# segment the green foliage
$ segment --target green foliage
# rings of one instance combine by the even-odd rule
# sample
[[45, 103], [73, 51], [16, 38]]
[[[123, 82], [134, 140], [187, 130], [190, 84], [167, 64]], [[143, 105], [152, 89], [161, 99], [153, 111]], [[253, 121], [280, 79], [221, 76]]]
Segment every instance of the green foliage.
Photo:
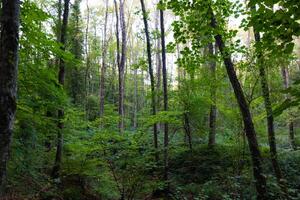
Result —
[[[247, 26], [250, 27], [255, 26], [258, 32], [262, 32], [262, 43], [257, 47], [260, 49], [262, 48], [265, 54], [273, 55], [291, 54], [294, 48], [294, 44], [293, 37], [300, 35], [299, 21], [300, 17], [295, 11], [300, 8], [300, 5], [298, 1], [288, 1], [284, 0], [272, 1], [268, 0], [262, 1], [250, 0], [248, 7], [259, 7], [255, 10], [251, 10], [250, 14], [251, 16], [248, 20], [249, 22]], [[272, 9], [276, 6], [280, 6], [280, 9]]]
[[[262, 53], [266, 58], [266, 68], [271, 97], [276, 117], [276, 135], [279, 158], [292, 198], [299, 199], [299, 176], [300, 159], [298, 151], [293, 152], [289, 151], [287, 123], [293, 121], [297, 124], [298, 110], [300, 102], [299, 81], [295, 80], [289, 89], [284, 91], [279, 67], [290, 65], [292, 78], [298, 78], [291, 61], [296, 57], [291, 53], [295, 48], [293, 37], [299, 36], [299, 3], [295, 0], [251, 0], [247, 9], [241, 1], [218, 0], [171, 0], [161, 1], [156, 8], [171, 11], [177, 17], [172, 26], [174, 40], [167, 47], [168, 54], [178, 53], [177, 67], [177, 81], [169, 71], [172, 65], [168, 66], [169, 111], [162, 111], [162, 85], [156, 85], [157, 114], [153, 116], [151, 112], [151, 89], [147, 75], [148, 65], [145, 53], [142, 31], [135, 30], [138, 23], [129, 17], [128, 40], [129, 44], [125, 85], [125, 131], [121, 134], [118, 126], [120, 119], [118, 111], [118, 73], [116, 57], [117, 44], [112, 27], [108, 33], [109, 42], [108, 47], [105, 80], [105, 102], [104, 115], [99, 117], [99, 89], [100, 65], [102, 61], [103, 41], [99, 34], [102, 30], [104, 8], [90, 8], [90, 30], [85, 34], [86, 25], [84, 21], [86, 16], [81, 16], [81, 0], [74, 0], [71, 5], [66, 52], [62, 51], [61, 44], [57, 43], [59, 32], [59, 24], [56, 11], [58, 7], [57, 2], [24, 0], [22, 4], [22, 21], [21, 25], [18, 105], [11, 157], [9, 165], [8, 193], [20, 195], [24, 199], [102, 199], [107, 200], [124, 199], [145, 199], [160, 194], [167, 182], [163, 181], [164, 165], [164, 123], [169, 124], [169, 171], [170, 199], [253, 199], [255, 195], [255, 186], [252, 175], [250, 154], [244, 133], [243, 123], [234, 94], [222, 63], [222, 57], [216, 47], [214, 56], [208, 52], [208, 45], [215, 43], [214, 35], [222, 35], [226, 43], [228, 53], [232, 53], [236, 71], [252, 113], [263, 158], [264, 172], [268, 179], [268, 190], [273, 199], [278, 199], [281, 195], [273, 173], [270, 160], [263, 99], [261, 92], [258, 67], [256, 63], [257, 54]], [[64, 127], [62, 131], [64, 138], [61, 178], [53, 180], [50, 176], [55, 158], [58, 128], [57, 110], [64, 109]], [[247, 49], [238, 37], [238, 31], [229, 29], [228, 20], [232, 18], [245, 18], [240, 25], [247, 30], [254, 25], [262, 35], [261, 43], [251, 44]], [[209, 127], [209, 115], [213, 104], [217, 109], [216, 132], [216, 144], [213, 148], [207, 146]], [[57, 80], [58, 62], [62, 58], [66, 64], [66, 79], [64, 87]], [[153, 129], [155, 123], [158, 128], [158, 149], [154, 148]], [[155, 30], [151, 34], [154, 45], [161, 36], [159, 30]], [[211, 28], [211, 17], [212, 11], [218, 22], [218, 29]], [[109, 7], [109, 23], [114, 26], [113, 7]], [[211, 63], [216, 63], [216, 71], [212, 74]], [[257, 7], [257, 11], [246, 11], [253, 5]], [[160, 55], [160, 46], [152, 52]], [[189, 133], [191, 138], [192, 148], [188, 144]], [[277, 3], [282, 9], [272, 9]], [[153, 17], [149, 11], [146, 19]], [[158, 163], [154, 158], [159, 153]], [[83, 51], [88, 49], [88, 55]], [[296, 132], [300, 129], [295, 126]], [[154, 64], [158, 65], [158, 60]]]

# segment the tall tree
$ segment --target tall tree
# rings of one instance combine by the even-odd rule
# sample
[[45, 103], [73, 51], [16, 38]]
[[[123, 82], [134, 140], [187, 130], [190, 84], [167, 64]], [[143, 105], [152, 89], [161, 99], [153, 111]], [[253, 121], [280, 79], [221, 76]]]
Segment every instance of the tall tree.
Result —
[[[161, 39], [161, 44], [162, 64], [162, 69], [163, 81], [163, 85], [164, 107], [164, 112], [168, 111], [168, 86], [167, 75], [166, 50], [165, 35], [164, 16], [164, 11], [161, 7], [160, 12], [160, 19]], [[164, 180], [166, 185], [165, 190], [166, 196], [168, 196], [169, 192], [169, 186], [168, 182], [169, 178], [168, 174], [169, 172], [168, 152], [169, 140], [169, 128], [168, 123], [165, 123], [164, 126], [164, 154], [163, 152], [164, 158]], [[160, 4], [162, 4], [162, 1], [160, 1]]]
[[134, 101], [133, 99], [134, 108], [133, 115], [134, 113], [133, 120], [133, 126], [134, 130], [136, 130], [138, 126], [138, 101], [139, 103], [138, 98], [138, 85], [139, 87], [138, 80], [139, 80], [138, 77], [138, 70], [136, 67], [134, 70], [134, 75], [133, 73], [134, 79]]
[[[116, 54], [116, 60], [117, 68], [119, 71], [120, 67], [120, 40], [119, 25], [120, 21], [119, 23], [119, 16], [118, 5], [117, 0], [114, 0], [115, 14], [116, 20], [115, 29], [116, 33], [115, 31], [116, 37], [116, 47], [117, 45]], [[114, 75], [116, 71], [114, 67], [113, 69], [114, 74], [113, 72]], [[119, 80], [118, 81], [119, 83]]]
[[[157, 36], [156, 45], [156, 65], [157, 80], [156, 93], [158, 94], [157, 97], [157, 109], [159, 112], [161, 105], [161, 97], [160, 95], [162, 90], [161, 86], [161, 82], [162, 64], [162, 59], [160, 49], [161, 51], [161, 38], [159, 37], [160, 29], [159, 31], [160, 19], [160, 12], [158, 11], [156, 12], [155, 23], [155, 27]], [[160, 129], [160, 125], [158, 123], [158, 130]]]
[[210, 87], [211, 102], [209, 118], [209, 140], [208, 145], [211, 147], [215, 145], [216, 135], [216, 117], [217, 113], [216, 102], [216, 89], [215, 85], [216, 81], [216, 62], [214, 58], [213, 58], [215, 54], [214, 51], [214, 47], [213, 43], [209, 43], [208, 47], [209, 51], [210, 61], [209, 66], [210, 64], [211, 80], [211, 89]]
[[17, 102], [17, 84], [18, 62], [19, 33], [20, 17], [20, 0], [2, 0], [1, 21], [0, 49], [0, 196], [4, 185], [4, 181], [6, 176], [6, 170], [7, 162], [9, 158], [9, 154], [10, 146], [12, 138], [15, 115]]
[[56, 36], [57, 42], [60, 42], [61, 29], [61, 25], [62, 21], [61, 22], [62, 12], [62, 0], [58, 0], [57, 5], [57, 16], [56, 31]]
[[[294, 123], [292, 119], [290, 119], [288, 123], [289, 133], [289, 135], [290, 145], [293, 150], [296, 150], [297, 148], [295, 140], [295, 138]], [[281, 70], [283, 81], [284, 88], [287, 89], [289, 88], [289, 71], [287, 67], [282, 67]], [[288, 95], [285, 95], [286, 100], [287, 99], [289, 98]]]
[[109, 10], [108, 4], [108, 0], [106, 0], [106, 4], [105, 19], [104, 24], [103, 41], [102, 58], [102, 62], [100, 80], [100, 117], [102, 117], [104, 113], [105, 89], [105, 80], [106, 68], [107, 62], [106, 64], [107, 50], [108, 43], [107, 36], [107, 32], [108, 14], [108, 8]]
[[119, 8], [120, 18], [121, 38], [122, 41], [121, 46], [121, 55], [119, 67], [119, 117], [120, 115], [119, 127], [121, 134], [124, 130], [124, 125], [125, 109], [124, 105], [125, 89], [125, 67], [126, 63], [127, 45], [127, 35], [125, 19], [124, 4], [124, 0], [120, 0], [119, 3], [120, 4]]
[[[82, 0], [75, 0], [72, 6], [70, 16], [68, 28], [69, 30], [69, 35], [68, 40], [70, 44], [69, 48], [71, 53], [74, 55], [77, 60], [82, 60], [83, 56], [83, 44], [84, 38], [82, 28], [82, 22], [80, 6]], [[84, 96], [84, 88], [82, 83], [84, 82], [84, 77], [82, 72], [81, 63], [66, 67], [70, 70], [69, 71], [65, 72], [70, 74], [71, 75], [67, 77], [69, 80], [70, 84], [66, 84], [68, 87], [68, 89], [72, 98], [72, 103], [75, 104], [79, 105], [81, 103]]]
[[[225, 43], [221, 34], [216, 34], [214, 37], [223, 59], [226, 70], [237, 100], [243, 119], [245, 132], [248, 140], [248, 143], [251, 154], [253, 169], [257, 193], [257, 199], [262, 200], [268, 199], [267, 195], [266, 180], [265, 176], [263, 175], [261, 163], [261, 154], [259, 148], [258, 142], [256, 137], [256, 133], [253, 122], [248, 103], [247, 102], [242, 88], [236, 74], [233, 62], [232, 61], [231, 55], [226, 49]], [[211, 27], [215, 30], [219, 29], [216, 18], [213, 12], [212, 8], [209, 8], [209, 12], [211, 23], [210, 21]]]
[[90, 18], [90, 14], [89, 1], [87, 0], [86, 3], [87, 18], [86, 21], [85, 38], [85, 49], [86, 63], [85, 76], [84, 80], [85, 88], [85, 111], [86, 121], [89, 117], [88, 98], [89, 94], [90, 85], [89, 82], [89, 76], [91, 64], [90, 62], [89, 37], [89, 30]]
[[[275, 134], [274, 123], [274, 119], [271, 100], [270, 97], [269, 86], [265, 69], [265, 63], [264, 59], [263, 54], [261, 50], [257, 50], [256, 56], [257, 58], [256, 62], [257, 62], [259, 70], [259, 74], [260, 78], [262, 93], [263, 94], [265, 110], [267, 115], [268, 140], [269, 142], [270, 154], [272, 165], [277, 181], [279, 185], [282, 189], [285, 194], [287, 195], [287, 190], [280, 167], [278, 162], [277, 155], [277, 151]], [[253, 30], [256, 44], [259, 44], [261, 41], [260, 31], [259, 33], [254, 25]], [[254, 12], [256, 11], [256, 7], [252, 7], [251, 9], [253, 13]]]
[[[156, 97], [157, 107], [156, 105], [157, 111], [160, 111], [161, 109], [161, 104], [162, 100], [161, 96], [162, 92], [162, 86], [161, 82], [162, 76], [162, 65], [161, 48], [161, 42], [159, 26], [160, 26], [160, 13], [158, 9], [155, 14], [155, 31], [157, 36], [156, 37], [156, 50], [155, 54], [156, 58], [156, 75], [157, 79], [156, 86]], [[159, 134], [161, 130], [161, 124], [159, 123], [157, 124], [158, 134]]]
[[[52, 170], [52, 177], [57, 179], [60, 175], [63, 147], [63, 131], [64, 125], [63, 121], [64, 115], [64, 109], [59, 109], [58, 112], [58, 120], [59, 120], [58, 124], [57, 145], [55, 161], [54, 166]], [[67, 30], [69, 14], [69, 8], [70, 0], [64, 0], [64, 8], [62, 22], [60, 38], [61, 48], [64, 52], [66, 48]], [[64, 86], [65, 80], [65, 61], [63, 58], [59, 58], [59, 69], [58, 80], [61, 85]]]
[[116, 23], [116, 35], [117, 51], [117, 56], [116, 56], [118, 68], [119, 70], [120, 64], [120, 43], [119, 28], [119, 16], [118, 5], [117, 0], [114, 0], [115, 11]]
[[[151, 49], [151, 44], [149, 31], [148, 24], [148, 15], [146, 10], [144, 1], [142, 0], [140, 0], [143, 15], [143, 19], [145, 28], [146, 41], [147, 47], [148, 67], [150, 77], [151, 87], [151, 101], [152, 111], [152, 115], [155, 116], [157, 111], [156, 108], [156, 99], [155, 86], [155, 82], [154, 78], [152, 62]], [[157, 153], [158, 145], [158, 134], [157, 125], [156, 122], [153, 126], [154, 146], [155, 150], [156, 150], [155, 156], [157, 163], [158, 161], [158, 151]]]

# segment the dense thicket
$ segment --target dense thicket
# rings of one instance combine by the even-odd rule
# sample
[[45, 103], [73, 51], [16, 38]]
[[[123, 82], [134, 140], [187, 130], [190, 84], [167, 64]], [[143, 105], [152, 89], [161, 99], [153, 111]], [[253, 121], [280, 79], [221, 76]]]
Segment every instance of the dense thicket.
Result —
[[300, 61], [300, 2], [296, 0], [234, 0], [159, 0], [152, 2], [144, 0], [55, 0], [51, 1], [37, 0], [1, 0], [0, 75], [0, 199], [65, 199], [80, 200], [187, 199], [256, 199], [260, 200], [275, 199], [300, 199], [300, 154], [299, 149]]

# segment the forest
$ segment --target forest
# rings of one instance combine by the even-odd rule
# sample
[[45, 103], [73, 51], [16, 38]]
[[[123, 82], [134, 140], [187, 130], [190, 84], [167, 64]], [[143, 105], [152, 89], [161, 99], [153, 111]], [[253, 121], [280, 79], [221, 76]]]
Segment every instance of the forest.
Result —
[[0, 0], [0, 200], [252, 200], [300, 200], [300, 0]]

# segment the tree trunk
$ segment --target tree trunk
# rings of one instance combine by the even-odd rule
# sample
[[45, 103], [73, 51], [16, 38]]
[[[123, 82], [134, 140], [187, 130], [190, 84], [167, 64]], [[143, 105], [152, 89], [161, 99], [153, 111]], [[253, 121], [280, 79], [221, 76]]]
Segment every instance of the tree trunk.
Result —
[[187, 138], [187, 142], [190, 150], [192, 150], [192, 139], [191, 130], [189, 118], [187, 111], [186, 113], [185, 111], [184, 116], [184, 127], [185, 131], [186, 135], [185, 133], [185, 139], [186, 137], [185, 141], [185, 143]]
[[104, 35], [103, 44], [102, 59], [102, 63], [100, 79], [100, 117], [102, 117], [104, 113], [105, 89], [105, 83], [106, 65], [107, 47], [108, 46], [107, 35], [107, 31], [108, 13], [108, 0], [106, 0], [106, 9], [104, 27]]
[[[116, 41], [117, 47], [116, 58], [117, 68], [119, 71], [120, 67], [120, 43], [119, 28], [119, 17], [118, 4], [116, 0], [114, 0], [115, 11], [116, 19]], [[114, 68], [113, 71], [115, 75], [116, 70]], [[117, 88], [116, 89], [117, 91]]]
[[137, 69], [134, 69], [134, 109], [133, 124], [134, 130], [137, 130], [138, 125], [137, 122], [138, 106], [138, 82]]
[[[59, 121], [57, 127], [58, 125], [57, 145], [55, 162], [54, 166], [52, 170], [52, 177], [55, 178], [59, 178], [62, 158], [63, 144], [63, 131], [64, 125], [63, 121], [64, 115], [64, 111], [65, 110], [61, 109], [58, 112], [58, 119]], [[60, 41], [62, 46], [61, 49], [65, 52], [66, 44], [67, 31], [69, 12], [69, 6], [70, 0], [64, 0], [64, 6], [63, 19], [61, 28], [61, 32]], [[65, 80], [65, 62], [63, 58], [60, 58], [59, 63], [59, 73], [58, 80], [61, 85], [64, 86]]]
[[[57, 31], [56, 36], [57, 42], [60, 42], [61, 30], [61, 26], [62, 20], [61, 22], [62, 10], [62, 5], [61, 7], [62, 3], [62, 0], [58, 0], [58, 6], [57, 4], [58, 8], [58, 12], [57, 15], [58, 13], [57, 18], [58, 16], [57, 21], [58, 19], [57, 24]], [[59, 62], [59, 61], [60, 60], [56, 61]]]
[[[151, 86], [151, 97], [152, 115], [155, 116], [156, 116], [156, 99], [155, 86], [155, 82], [154, 77], [152, 64], [151, 49], [151, 44], [149, 32], [148, 28], [147, 13], [144, 2], [143, 0], [140, 0], [141, 4], [142, 11], [143, 15], [143, 19], [145, 28], [146, 41], [147, 45], [147, 51], [148, 63], [149, 71]], [[158, 139], [157, 126], [156, 122], [153, 126], [154, 145], [155, 151], [156, 151], [155, 156], [156, 161], [157, 163], [159, 158], [158, 155]]]
[[4, 186], [4, 181], [6, 177], [6, 168], [9, 157], [9, 153], [13, 130], [13, 125], [15, 117], [16, 108], [17, 92], [17, 84], [18, 62], [19, 31], [20, 19], [20, 0], [2, 0], [1, 25], [0, 52], [0, 195], [1, 197], [1, 192]]
[[214, 47], [213, 43], [209, 43], [208, 47], [209, 49], [209, 55], [212, 57], [210, 62], [211, 80], [211, 86], [210, 90], [211, 96], [211, 101], [212, 103], [210, 107], [209, 122], [209, 139], [208, 143], [209, 147], [213, 147], [215, 145], [216, 131], [216, 117], [217, 113], [216, 102], [216, 90], [215, 86], [216, 78], [216, 62], [213, 57], [214, 55]]
[[295, 140], [294, 124], [293, 122], [289, 122], [289, 133], [291, 146], [293, 150], [297, 150], [297, 148]]
[[[263, 56], [261, 52], [257, 52], [257, 62], [259, 69], [259, 73], [261, 82], [261, 86], [263, 95], [265, 108], [267, 116], [268, 137], [270, 152], [270, 154], [272, 165], [276, 178], [278, 184], [281, 188], [285, 195], [288, 195], [287, 189], [284, 180], [283, 181], [283, 176], [278, 162], [277, 155], [276, 140], [274, 126], [274, 119], [271, 100], [270, 99], [269, 84], [268, 86], [267, 76], [265, 71], [264, 64], [265, 64]], [[255, 37], [255, 41], [257, 44], [261, 42], [260, 34], [261, 33], [257, 32], [255, 27], [253, 27], [254, 37]], [[255, 11], [255, 7], [251, 9]]]
[[[297, 145], [296, 147], [295, 139], [294, 124], [292, 120], [291, 119], [288, 123], [289, 131], [289, 135], [290, 145], [293, 150], [297, 150]], [[289, 75], [288, 68], [284, 67], [283, 66], [281, 70], [282, 72], [283, 82], [285, 90], [286, 89], [288, 89], [289, 85]], [[289, 98], [288, 95], [285, 95], [286, 100], [287, 99]]]
[[[162, 60], [162, 65], [163, 83], [163, 87], [164, 107], [164, 111], [168, 111], [168, 88], [167, 77], [166, 58], [166, 51], [165, 36], [164, 17], [164, 11], [162, 10], [160, 10], [160, 18], [161, 36], [161, 40]], [[168, 123], [165, 123], [164, 126], [164, 174], [164, 180], [166, 185], [165, 189], [165, 193], [167, 197], [169, 194], [169, 187], [168, 178], [169, 180], [168, 174], [169, 172], [168, 153], [169, 137], [168, 132], [169, 130]]]
[[84, 81], [85, 87], [85, 117], [87, 121], [89, 117], [88, 99], [89, 93], [89, 85], [90, 87], [89, 80], [90, 63], [89, 50], [89, 43], [88, 38], [89, 40], [88, 32], [89, 34], [89, 29], [90, 13], [89, 4], [88, 0], [86, 1], [87, 15], [86, 27], [85, 34], [85, 48], [86, 62], [85, 77]]
[[[68, 37], [75, 38], [71, 41], [70, 41], [72, 48], [71, 46], [70, 52], [74, 54], [75, 58], [76, 59], [80, 60], [82, 59], [82, 55], [81, 32], [82, 34], [81, 25], [81, 13], [80, 8], [81, 0], [75, 0], [72, 7], [72, 14], [69, 15], [72, 16], [74, 25], [74, 31], [72, 31], [70, 36]], [[79, 69], [79, 65], [75, 65], [77, 66], [73, 68], [70, 71], [70, 75], [71, 83], [70, 81], [71, 89], [70, 93], [71, 91], [72, 102], [75, 106], [81, 104], [83, 91], [81, 87], [82, 82], [81, 81], [81, 70]], [[61, 7], [60, 9], [59, 13], [60, 11], [61, 13]], [[61, 18], [59, 21], [60, 21], [61, 24]], [[59, 38], [57, 41], [59, 42]]]
[[123, 133], [124, 131], [124, 122], [125, 112], [124, 103], [125, 85], [125, 81], [124, 76], [125, 70], [126, 58], [127, 44], [126, 46], [127, 41], [127, 37], [125, 20], [124, 5], [124, 0], [120, 0], [120, 23], [122, 39], [121, 50], [121, 57], [119, 67], [119, 117], [120, 115], [119, 127], [120, 133]]
[[[252, 118], [248, 104], [244, 95], [244, 93], [237, 77], [232, 60], [231, 55], [226, 49], [225, 42], [224, 44], [223, 38], [220, 34], [216, 34], [214, 37], [216, 41], [218, 47], [221, 53], [227, 73], [234, 91], [237, 100], [243, 119], [244, 125], [249, 147], [251, 154], [253, 169], [257, 194], [257, 200], [264, 200], [268, 199], [267, 195], [266, 180], [265, 176], [263, 174], [261, 163], [261, 155], [258, 144], [255, 130]], [[210, 7], [211, 23], [211, 28], [218, 29], [217, 21], [213, 12]]]
[[[157, 98], [158, 110], [160, 110], [161, 100], [160, 96], [161, 92], [161, 81], [162, 63], [162, 59], [160, 51], [161, 49], [161, 40], [159, 37], [157, 40], [157, 45], [156, 61], [157, 69], [157, 89], [156, 89], [158, 96], [157, 94]], [[157, 18], [155, 23], [156, 29], [156, 31], [159, 32], [159, 13], [158, 11]]]
[[[189, 148], [192, 152], [192, 134], [189, 115], [188, 109], [189, 109], [185, 100], [183, 100], [183, 108], [185, 112], [184, 111], [183, 118], [183, 122], [185, 134], [184, 137], [184, 142], [186, 145], [187, 143]], [[181, 87], [183, 80], [186, 80], [186, 75], [184, 72], [183, 74], [181, 73], [185, 71], [183, 70], [182, 70], [180, 65], [178, 65], [178, 90], [183, 90]], [[180, 59], [180, 49], [178, 44], [177, 47], [177, 58]]]

